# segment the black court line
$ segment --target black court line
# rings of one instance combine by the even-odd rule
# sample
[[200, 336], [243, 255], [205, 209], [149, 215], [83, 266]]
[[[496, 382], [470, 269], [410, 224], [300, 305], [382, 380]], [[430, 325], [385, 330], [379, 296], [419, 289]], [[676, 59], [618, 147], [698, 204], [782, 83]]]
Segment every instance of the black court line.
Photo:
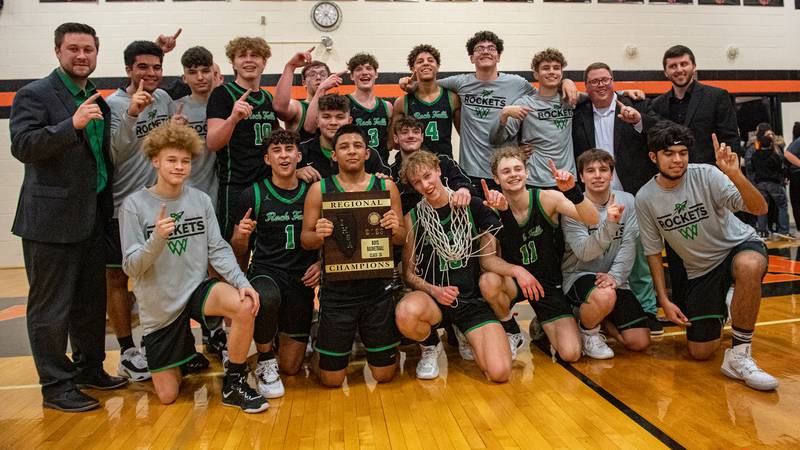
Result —
[[[655, 425], [636, 412], [630, 407], [571, 365], [557, 358], [557, 363], [612, 405], [665, 445], [671, 449], [682, 450], [686, 448], [680, 444]], [[547, 339], [540, 339], [540, 341], [531, 341], [540, 351], [549, 357], [551, 356]]]

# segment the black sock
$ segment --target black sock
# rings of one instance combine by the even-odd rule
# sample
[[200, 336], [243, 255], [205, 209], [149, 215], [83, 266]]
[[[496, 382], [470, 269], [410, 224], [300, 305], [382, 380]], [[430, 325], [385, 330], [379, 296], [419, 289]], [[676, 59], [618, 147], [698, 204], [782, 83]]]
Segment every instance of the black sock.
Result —
[[234, 363], [229, 360], [226, 371], [226, 375], [229, 376], [239, 375], [244, 376], [245, 374], [247, 362], [239, 363]]
[[501, 324], [505, 332], [511, 334], [516, 334], [521, 333], [520, 327], [513, 316], [509, 319], [501, 322]]
[[135, 347], [135, 345], [131, 335], [130, 335], [123, 337], [119, 337], [117, 338], [120, 348], [120, 353], [124, 353], [127, 349]]
[[747, 330], [738, 328], [734, 326], [732, 328], [732, 346], [735, 346], [743, 344], [750, 344], [752, 340], [753, 330]]
[[440, 341], [440, 336], [439, 338], [438, 330], [434, 328], [432, 328], [430, 332], [429, 336], [422, 341], [420, 343], [425, 346], [433, 346], [437, 345]]
[[273, 349], [270, 350], [266, 352], [259, 352], [258, 358], [258, 362], [266, 361], [275, 358], [275, 354]]

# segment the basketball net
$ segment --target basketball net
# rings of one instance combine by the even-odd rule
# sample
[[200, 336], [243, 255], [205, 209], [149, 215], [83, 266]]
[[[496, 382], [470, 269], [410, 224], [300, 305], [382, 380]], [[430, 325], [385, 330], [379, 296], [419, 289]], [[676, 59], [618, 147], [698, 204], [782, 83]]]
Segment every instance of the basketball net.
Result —
[[[473, 250], [473, 241], [479, 241], [487, 233], [493, 233], [497, 230], [487, 230], [473, 237], [473, 229], [466, 207], [454, 208], [450, 205], [453, 193], [451, 189], [445, 187], [448, 197], [448, 205], [451, 209], [449, 234], [443, 227], [436, 209], [431, 206], [424, 197], [416, 206], [417, 220], [414, 230], [415, 241], [413, 258], [416, 268], [416, 275], [435, 285], [442, 286], [450, 285], [449, 278], [449, 272], [451, 265], [459, 268], [466, 267], [470, 258], [480, 256], [485, 247], [476, 246]], [[427, 256], [427, 261], [423, 261], [422, 245], [427, 241], [432, 249], [431, 254]], [[441, 280], [436, 280], [436, 265], [440, 260], [444, 261]], [[451, 306], [455, 308], [458, 303], [457, 299]], [[452, 264], [457, 261], [461, 264]]]

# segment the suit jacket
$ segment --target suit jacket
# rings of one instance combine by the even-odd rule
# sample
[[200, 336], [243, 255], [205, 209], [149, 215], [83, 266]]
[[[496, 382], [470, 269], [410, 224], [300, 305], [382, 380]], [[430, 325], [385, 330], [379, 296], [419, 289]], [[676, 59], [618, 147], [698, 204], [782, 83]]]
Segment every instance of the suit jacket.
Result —
[[[627, 96], [618, 95], [618, 99], [627, 106], [632, 106], [642, 114], [642, 133], [637, 132], [633, 125], [625, 123], [615, 115], [614, 120], [614, 149], [603, 149], [609, 151], [613, 150], [615, 157], [615, 170], [625, 191], [635, 195], [638, 191], [657, 171], [656, 166], [650, 161], [646, 144], [646, 134], [649, 121], [646, 117], [647, 101], [632, 102]], [[574, 112], [573, 123], [573, 148], [576, 159], [582, 153], [589, 149], [596, 147], [593, 108], [591, 101], [585, 101], [578, 104]]]
[[113, 210], [111, 194], [113, 168], [109, 154], [110, 136], [110, 109], [102, 97], [97, 100], [105, 119], [103, 151], [108, 177], [106, 188], [97, 194], [97, 163], [84, 132], [73, 127], [72, 116], [77, 108], [70, 92], [54, 71], [47, 77], [33, 82], [20, 89], [14, 99], [10, 119], [11, 151], [13, 156], [25, 164], [24, 175], [12, 231], [16, 235], [29, 240], [54, 243], [76, 243], [89, 238], [95, 226], [98, 213], [103, 223], [109, 219]]
[[[689, 162], [715, 164], [716, 160], [712, 142], [711, 134], [715, 132], [720, 143], [725, 142], [741, 156], [742, 152], [740, 145], [736, 113], [729, 94], [726, 90], [702, 84], [696, 81], [692, 89], [687, 112], [683, 125], [693, 130], [695, 141], [694, 147], [689, 151]], [[649, 114], [653, 120], [669, 120], [669, 113], [670, 99], [674, 97], [672, 89], [651, 101]]]

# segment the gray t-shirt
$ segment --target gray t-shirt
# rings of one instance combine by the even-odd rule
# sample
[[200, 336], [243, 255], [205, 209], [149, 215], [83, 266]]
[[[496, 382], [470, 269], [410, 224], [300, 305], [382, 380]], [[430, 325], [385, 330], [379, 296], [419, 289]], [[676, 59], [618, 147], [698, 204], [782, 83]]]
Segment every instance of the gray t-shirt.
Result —
[[489, 81], [478, 80], [474, 73], [451, 76], [437, 81], [439, 85], [458, 94], [462, 103], [461, 110], [460, 147], [458, 161], [465, 173], [472, 177], [491, 178], [490, 160], [493, 147], [489, 142], [489, 134], [492, 124], [497, 121], [501, 110], [523, 95], [533, 94], [535, 90], [528, 81], [518, 75], [499, 73], [496, 79]]
[[556, 185], [547, 162], [552, 159], [558, 169], [568, 171], [577, 176], [573, 151], [572, 132], [572, 122], [574, 107], [562, 101], [558, 93], [552, 97], [542, 97], [538, 94], [527, 95], [514, 101], [513, 105], [526, 106], [532, 110], [523, 121], [509, 117], [505, 127], [501, 127], [498, 114], [490, 130], [491, 143], [496, 146], [515, 138], [521, 129], [521, 143], [533, 144], [533, 152], [527, 163], [528, 173], [527, 184], [539, 187], [552, 187]]
[[[120, 210], [120, 231], [123, 254], [122, 269], [133, 281], [134, 290], [140, 310], [140, 319], [145, 335], [159, 330], [176, 319], [186, 306], [193, 291], [208, 277], [207, 272], [209, 263], [229, 284], [237, 288], [251, 286], [240, 269], [230, 246], [221, 236], [214, 209], [208, 196], [197, 189], [185, 186], [181, 196], [172, 199], [162, 198], [143, 187], [126, 198]], [[167, 241], [154, 231], [154, 224], [159, 214], [162, 203], [166, 205], [166, 212], [176, 220], [176, 228]]]
[[673, 189], [666, 189], [657, 184], [655, 176], [637, 192], [635, 202], [642, 244], [646, 255], [660, 254], [662, 249], [662, 236], [683, 260], [689, 279], [697, 278], [709, 272], [723, 261], [734, 246], [749, 240], [760, 240], [754, 229], [740, 221], [733, 213], [743, 210], [744, 203], [740, 193], [733, 183], [715, 166], [704, 164], [689, 164], [681, 184]]
[[173, 102], [170, 96], [163, 90], [157, 89], [152, 93], [153, 102], [148, 106], [136, 117], [131, 117], [127, 112], [130, 102], [130, 95], [123, 89], [118, 89], [106, 100], [111, 110], [111, 139], [110, 154], [114, 167], [113, 189], [114, 217], [118, 217], [118, 209], [126, 197], [141, 188], [156, 183], [156, 174], [151, 162], [145, 158], [142, 149], [144, 140], [150, 131], [169, 120], [173, 112]]
[[188, 119], [189, 125], [192, 128], [200, 135], [204, 143], [202, 151], [199, 155], [192, 160], [192, 169], [190, 177], [187, 184], [200, 190], [208, 194], [212, 201], [212, 205], [216, 207], [218, 194], [218, 178], [216, 170], [216, 152], [210, 152], [205, 144], [207, 133], [207, 125], [206, 110], [207, 102], [200, 102], [188, 95], [175, 101], [175, 110], [183, 103], [182, 114]]
[[587, 225], [568, 217], [562, 218], [562, 229], [567, 247], [562, 265], [564, 293], [568, 291], [577, 279], [586, 274], [607, 273], [615, 278], [618, 288], [629, 289], [628, 278], [633, 267], [636, 254], [636, 240], [639, 235], [633, 195], [622, 191], [613, 190], [616, 204], [624, 205], [625, 209], [618, 223], [608, 222], [606, 205], [598, 207], [601, 219], [599, 225]]

